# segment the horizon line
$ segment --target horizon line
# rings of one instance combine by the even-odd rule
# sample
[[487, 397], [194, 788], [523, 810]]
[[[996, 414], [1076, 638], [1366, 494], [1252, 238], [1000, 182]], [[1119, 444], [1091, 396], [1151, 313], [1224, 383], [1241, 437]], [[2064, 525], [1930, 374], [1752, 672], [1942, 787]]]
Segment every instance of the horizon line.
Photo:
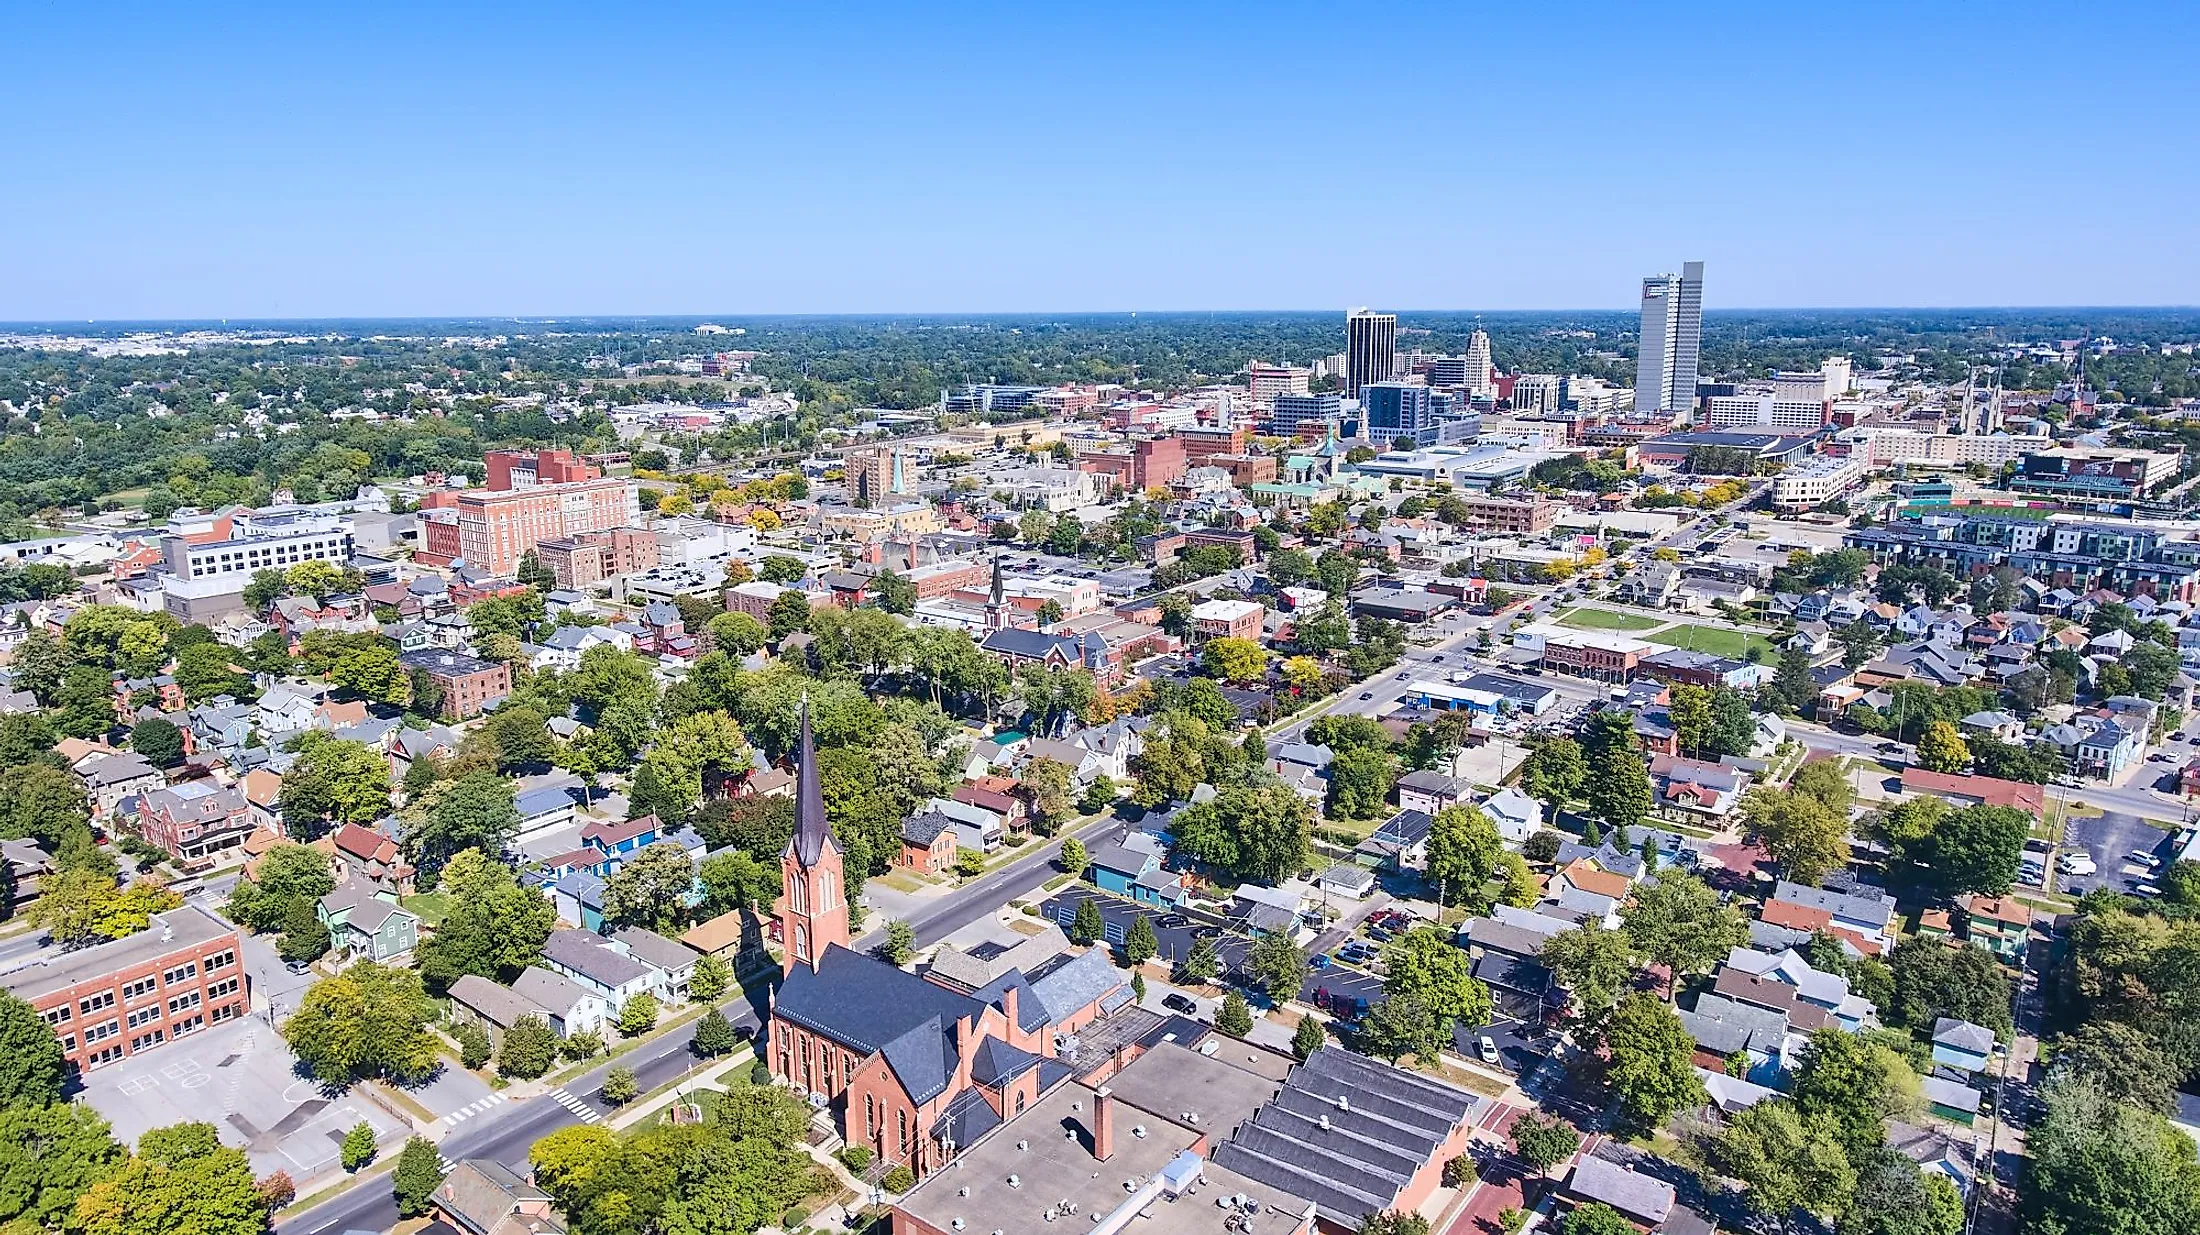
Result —
[[[1106, 318], [1273, 315], [1302, 316], [1346, 315], [1347, 310], [1323, 308], [1156, 308], [1142, 309], [966, 310], [851, 310], [824, 312], [748, 311], [735, 313], [683, 312], [586, 312], [558, 313], [469, 312], [397, 314], [340, 314], [229, 316], [169, 316], [0, 319], [0, 330], [65, 328], [75, 326], [189, 325], [240, 326], [265, 324], [487, 321], [535, 324], [570, 322], [632, 322], [861, 319]], [[2200, 303], [2126, 304], [2070, 304], [1763, 305], [1704, 308], [1704, 317], [1732, 314], [1868, 313], [1929, 312], [1958, 313], [2081, 312], [2164, 313], [2200, 311]], [[1414, 314], [1515, 316], [1581, 314], [1634, 315], [1635, 307], [1583, 307], [1502, 309], [1425, 307], [1371, 310], [1401, 317]]]

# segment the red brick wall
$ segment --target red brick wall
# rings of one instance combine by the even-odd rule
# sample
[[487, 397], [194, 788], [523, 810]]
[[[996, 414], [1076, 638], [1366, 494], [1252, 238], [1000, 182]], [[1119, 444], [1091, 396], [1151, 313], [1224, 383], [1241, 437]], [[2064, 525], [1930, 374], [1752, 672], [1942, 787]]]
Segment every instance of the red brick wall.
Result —
[[[93, 978], [33, 999], [33, 1006], [53, 1028], [72, 1067], [88, 1070], [147, 1050], [179, 1036], [188, 1036], [214, 1023], [244, 1015], [249, 1008], [249, 980], [241, 960], [235, 932], [201, 945], [180, 949], [128, 968]], [[170, 982], [166, 975], [186, 965], [193, 971]], [[101, 1006], [85, 1012], [83, 1002], [103, 1002]], [[208, 963], [227, 956], [227, 961], [209, 970]], [[133, 1016], [141, 1021], [135, 1027], [129, 1023]], [[88, 1034], [102, 1035], [87, 1042]]]

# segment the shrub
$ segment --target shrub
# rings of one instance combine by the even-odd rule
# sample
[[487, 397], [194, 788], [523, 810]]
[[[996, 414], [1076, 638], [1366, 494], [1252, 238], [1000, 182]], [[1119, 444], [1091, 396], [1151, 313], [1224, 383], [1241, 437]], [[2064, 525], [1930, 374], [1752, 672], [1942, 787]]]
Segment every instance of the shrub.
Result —
[[1470, 1156], [1463, 1154], [1449, 1159], [1444, 1166], [1443, 1181], [1446, 1186], [1457, 1188], [1465, 1186], [1478, 1177], [1476, 1162]]
[[914, 1186], [915, 1178], [911, 1169], [905, 1165], [898, 1165], [888, 1172], [881, 1181], [881, 1185], [886, 1191], [896, 1193], [904, 1192]]
[[860, 1145], [849, 1145], [839, 1151], [837, 1156], [841, 1163], [852, 1173], [860, 1174], [870, 1166], [873, 1159], [872, 1151], [868, 1147]]
[[342, 1140], [340, 1148], [341, 1168], [348, 1172], [355, 1172], [372, 1162], [377, 1152], [377, 1140], [371, 1125], [362, 1119], [350, 1129]]
[[271, 1212], [287, 1207], [296, 1199], [296, 1187], [292, 1177], [285, 1171], [279, 1170], [255, 1183], [255, 1191], [267, 1209]]

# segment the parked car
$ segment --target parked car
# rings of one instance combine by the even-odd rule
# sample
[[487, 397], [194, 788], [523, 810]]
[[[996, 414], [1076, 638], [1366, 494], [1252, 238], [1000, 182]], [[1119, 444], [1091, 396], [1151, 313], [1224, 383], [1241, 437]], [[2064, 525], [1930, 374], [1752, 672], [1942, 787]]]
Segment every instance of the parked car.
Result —
[[1190, 920], [1186, 915], [1177, 913], [1169, 913], [1158, 916], [1155, 920], [1155, 927], [1169, 929], [1182, 928], [1190, 925]]
[[1488, 1035], [1481, 1035], [1478, 1040], [1477, 1048], [1479, 1057], [1486, 1063], [1497, 1064], [1501, 1061], [1501, 1056], [1493, 1038]]
[[1332, 958], [1326, 954], [1316, 954], [1308, 960], [1310, 968], [1317, 971], [1326, 969], [1332, 964]]
[[1182, 993], [1171, 992], [1163, 996], [1161, 1002], [1164, 1007], [1186, 1016], [1195, 1015], [1198, 1010], [1197, 1005], [1192, 999]]
[[1370, 700], [1374, 697], [1372, 692], [1362, 692], [1359, 697], [1362, 701]]
[[2079, 876], [2089, 876], [2097, 873], [2097, 864], [2090, 854], [2082, 852], [2065, 853], [2058, 862], [2059, 869], [2066, 875]]

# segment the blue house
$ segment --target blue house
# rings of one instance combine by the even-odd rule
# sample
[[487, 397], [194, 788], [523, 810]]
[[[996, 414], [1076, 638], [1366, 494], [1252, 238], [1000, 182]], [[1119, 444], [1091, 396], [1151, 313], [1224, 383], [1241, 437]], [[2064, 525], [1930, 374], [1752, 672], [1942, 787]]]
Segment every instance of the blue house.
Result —
[[577, 870], [562, 877], [552, 886], [553, 900], [558, 918], [588, 931], [599, 931], [604, 921], [604, 903], [605, 881], [589, 871]]
[[1987, 1071], [1997, 1039], [1992, 1030], [1957, 1018], [1941, 1017], [1935, 1022], [1931, 1057], [1935, 1063], [1974, 1074]]
[[1144, 875], [1160, 869], [1161, 861], [1158, 855], [1129, 848], [1119, 844], [1108, 844], [1092, 852], [1089, 867], [1093, 881], [1101, 890], [1126, 897], [1133, 896], [1132, 886]]
[[592, 822], [584, 827], [580, 838], [584, 846], [613, 859], [624, 859], [659, 839], [661, 825], [653, 814], [619, 822]]

